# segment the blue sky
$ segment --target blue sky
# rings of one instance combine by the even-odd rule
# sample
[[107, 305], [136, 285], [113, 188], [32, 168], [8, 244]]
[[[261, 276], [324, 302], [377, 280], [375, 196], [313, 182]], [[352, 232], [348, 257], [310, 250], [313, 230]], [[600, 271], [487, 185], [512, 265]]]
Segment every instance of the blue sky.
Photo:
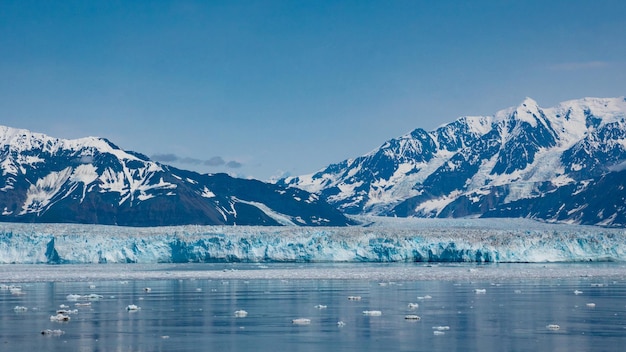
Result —
[[124, 149], [137, 151], [182, 168], [205, 172], [222, 172], [265, 180], [281, 174], [310, 174], [331, 163], [365, 154], [388, 140], [420, 127], [429, 131], [462, 115], [491, 115], [498, 110], [519, 104], [527, 95], [545, 107], [586, 96], [613, 97], [626, 95], [626, 4], [623, 0], [563, 1], [365, 1], [1, 1], [0, 8], [0, 124], [45, 133], [59, 138], [106, 137]]

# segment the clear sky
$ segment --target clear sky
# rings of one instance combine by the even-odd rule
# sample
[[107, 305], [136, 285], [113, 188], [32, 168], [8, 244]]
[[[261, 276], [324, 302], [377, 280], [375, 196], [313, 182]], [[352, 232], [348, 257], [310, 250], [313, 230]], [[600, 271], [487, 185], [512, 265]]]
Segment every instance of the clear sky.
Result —
[[1, 0], [0, 5], [0, 124], [64, 138], [104, 136], [125, 150], [138, 151], [175, 166], [202, 172], [222, 172], [265, 180], [280, 175], [310, 174], [332, 163], [365, 154], [387, 141], [419, 127], [430, 130], [464, 115], [490, 115], [503, 108], [518, 105], [527, 95], [546, 108], [563, 101], [585, 97], [616, 97], [626, 95], [626, 0], [479, 1], [322, 1], [183, 1], [55, 1]]

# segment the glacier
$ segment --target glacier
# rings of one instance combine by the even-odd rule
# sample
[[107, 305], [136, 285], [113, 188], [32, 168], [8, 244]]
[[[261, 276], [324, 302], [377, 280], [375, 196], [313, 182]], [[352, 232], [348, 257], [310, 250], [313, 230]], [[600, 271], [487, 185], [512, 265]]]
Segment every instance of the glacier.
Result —
[[523, 263], [601, 261], [626, 261], [626, 229], [619, 229], [588, 226], [544, 223], [526, 219], [429, 219], [362, 217], [358, 219], [365, 225], [348, 227], [318, 227], [191, 226], [139, 228], [97, 225], [0, 223], [0, 264], [28, 264], [163, 263], [259, 262], [434, 262]]

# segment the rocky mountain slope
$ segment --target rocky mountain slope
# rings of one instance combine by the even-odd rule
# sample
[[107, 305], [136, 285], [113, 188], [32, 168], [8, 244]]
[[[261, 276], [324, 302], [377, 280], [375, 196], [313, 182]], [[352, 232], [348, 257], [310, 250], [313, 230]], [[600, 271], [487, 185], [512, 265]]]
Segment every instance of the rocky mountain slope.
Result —
[[254, 180], [239, 179], [223, 174], [208, 175], [178, 169], [157, 163], [138, 153], [124, 151], [106, 139], [93, 137], [71, 140], [59, 139], [21, 129], [0, 126], [0, 221], [78, 223], [141, 226], [181, 225], [185, 224], [272, 225], [344, 226], [352, 222], [341, 213], [314, 194], [295, 188], [287, 188]]

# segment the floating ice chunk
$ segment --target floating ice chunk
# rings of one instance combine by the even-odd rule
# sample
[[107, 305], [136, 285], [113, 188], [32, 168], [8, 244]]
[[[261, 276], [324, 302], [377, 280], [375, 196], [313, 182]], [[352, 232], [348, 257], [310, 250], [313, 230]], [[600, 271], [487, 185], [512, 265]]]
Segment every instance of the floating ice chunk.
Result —
[[88, 294], [90, 295], [83, 296], [83, 299], [95, 301], [95, 300], [99, 300], [105, 297], [103, 295], [93, 294]]
[[338, 327], [343, 327], [347, 324], [346, 323], [342, 321], [338, 321], [337, 324]]
[[196, 288], [196, 292], [202, 292], [202, 288]]
[[414, 310], [418, 308], [419, 306], [419, 304], [417, 303], [409, 303], [408, 306], [409, 309]]
[[348, 300], [355, 301], [359, 301], [363, 298], [360, 296], [350, 296], [349, 295]]
[[479, 294], [486, 294], [486, 289], [474, 289], [474, 293]]
[[448, 326], [433, 326], [432, 329], [436, 331], [445, 331], [450, 330], [450, 327]]
[[78, 307], [89, 307], [91, 306], [91, 302], [86, 302], [84, 303], [75, 303], [75, 306]]
[[405, 318], [405, 320], [421, 320], [421, 317], [417, 315], [406, 315]]
[[424, 295], [426, 296], [418, 296], [417, 299], [420, 300], [425, 300], [432, 299], [432, 296], [428, 295]]
[[13, 310], [16, 312], [27, 312], [28, 310], [28, 308], [23, 306], [15, 306]]
[[593, 283], [592, 282], [591, 287], [603, 287], [607, 286], [606, 284], [600, 283]]
[[596, 306], [596, 304], [594, 303], [587, 303], [586, 306], [590, 308], [595, 308]]
[[549, 324], [545, 327], [549, 330], [555, 331], [560, 329], [560, 326], [556, 324]]
[[365, 310], [364, 312], [363, 310], [363, 315], [370, 316], [381, 316], [382, 314], [382, 312], [378, 310]]
[[24, 291], [23, 293], [21, 286], [11, 286], [10, 285], [9, 290], [12, 295], [24, 295], [25, 293]]
[[319, 304], [314, 307], [317, 309], [326, 309], [327, 307], [327, 305], [323, 305]]
[[95, 289], [96, 287], [96, 285], [92, 284], [90, 284], [89, 287], [91, 289]]
[[76, 301], [80, 300], [82, 296], [81, 295], [73, 294], [68, 294], [66, 297], [67, 300], [70, 301]]
[[133, 304], [131, 304], [126, 307], [127, 312], [128, 311], [137, 311], [142, 309], [138, 306]]
[[577, 290], [575, 290], [574, 293], [575, 295], [579, 295], [583, 293], [583, 291]]
[[248, 312], [244, 310], [238, 310], [234, 312], [235, 316], [235, 317], [242, 318], [247, 316], [248, 314]]
[[70, 317], [67, 315], [62, 314], [59, 314], [50, 316], [50, 321], [62, 322], [66, 322], [70, 320]]
[[60, 336], [64, 334], [65, 333], [63, 330], [57, 329], [44, 329], [46, 330], [42, 330], [41, 333], [42, 335], [55, 336]]
[[151, 288], [147, 287], [146, 286], [143, 290], [145, 291], [143, 292], [150, 292], [153, 290]]
[[309, 325], [311, 322], [311, 320], [306, 318], [297, 318], [292, 320], [292, 324], [297, 325]]
[[62, 304], [58, 307], [61, 309], [69, 309], [69, 306], [64, 304]]
[[445, 332], [443, 331], [436, 330], [432, 332], [434, 333], [433, 334], [436, 336], [446, 335], [445, 334]]
[[56, 311], [57, 315], [59, 314], [68, 315], [73, 314], [77, 314], [78, 312], [79, 311], [75, 309], [75, 310], [64, 309], [60, 309]]

